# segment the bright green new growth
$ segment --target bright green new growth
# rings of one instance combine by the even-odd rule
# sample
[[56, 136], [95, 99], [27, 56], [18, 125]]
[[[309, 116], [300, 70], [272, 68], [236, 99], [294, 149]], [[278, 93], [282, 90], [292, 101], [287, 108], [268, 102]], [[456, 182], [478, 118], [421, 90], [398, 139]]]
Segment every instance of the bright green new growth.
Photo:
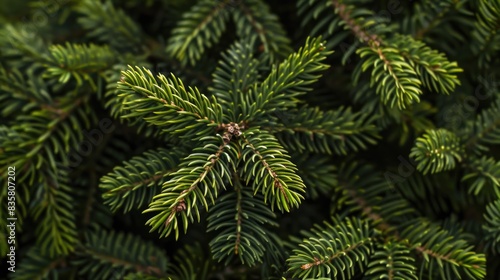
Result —
[[[128, 112], [121, 117], [127, 119], [141, 119], [157, 127], [164, 133], [199, 142], [191, 154], [182, 160], [178, 170], [170, 174], [172, 179], [163, 183], [162, 191], [154, 197], [145, 212], [159, 212], [147, 222], [154, 228], [159, 230], [162, 236], [166, 236], [173, 232], [178, 239], [181, 228], [186, 233], [189, 224], [195, 220], [200, 221], [200, 207], [208, 211], [220, 192], [235, 184], [243, 183], [247, 186], [251, 186], [255, 193], [262, 192], [264, 202], [283, 211], [289, 211], [293, 207], [298, 207], [302, 199], [305, 188], [301, 178], [295, 174], [296, 168], [275, 137], [259, 127], [259, 119], [265, 119], [278, 108], [266, 106], [270, 101], [279, 104], [293, 104], [294, 94], [308, 89], [303, 86], [313, 82], [319, 78], [317, 72], [326, 69], [321, 63], [327, 53], [319, 39], [312, 39], [307, 41], [304, 47], [284, 61], [278, 68], [273, 69], [266, 79], [260, 84], [255, 77], [252, 84], [240, 83], [240, 87], [233, 90], [241, 101], [249, 97], [244, 91], [246, 87], [254, 88], [254, 92], [261, 92], [252, 102], [238, 103], [218, 102], [215, 95], [211, 101], [195, 88], [186, 88], [180, 79], [173, 77], [169, 79], [160, 74], [156, 79], [147, 69], [132, 68], [122, 73], [122, 77], [118, 84], [115, 102], [123, 104], [122, 110]], [[246, 52], [249, 57], [251, 45], [238, 43], [231, 52], [237, 56], [226, 56], [227, 63], [238, 63], [239, 54]], [[225, 112], [233, 115], [240, 109], [248, 117], [241, 119], [232, 119]], [[221, 100], [230, 100], [227, 92], [218, 92]], [[234, 181], [234, 174], [239, 174], [243, 182]], [[105, 196], [110, 197], [112, 192], [121, 193], [111, 188]], [[250, 58], [246, 63], [253, 63]], [[230, 120], [224, 124], [222, 120]], [[120, 184], [119, 189], [125, 188]]]
[[[304, 15], [303, 26], [321, 15], [325, 16], [320, 24], [313, 29], [312, 34], [324, 34], [329, 41], [331, 47], [336, 45], [351, 32], [357, 37], [358, 42], [350, 46], [343, 56], [343, 62], [347, 61], [352, 53], [356, 52], [361, 57], [352, 78], [357, 81], [362, 73], [371, 68], [370, 87], [375, 89], [376, 94], [380, 95], [380, 99], [384, 104], [401, 109], [406, 109], [409, 105], [420, 102], [422, 92], [422, 85], [439, 93], [449, 94], [460, 83], [455, 73], [462, 72], [456, 62], [449, 62], [443, 54], [429, 48], [424, 42], [416, 40], [411, 37], [398, 34], [396, 28], [387, 24], [387, 19], [383, 17], [377, 17], [373, 11], [365, 9], [358, 9], [356, 5], [363, 1], [317, 0], [299, 0], [299, 13]], [[390, 33], [396, 33], [396, 36], [389, 37]], [[339, 29], [343, 26], [344, 30]]]
[[411, 156], [413, 156], [419, 162], [416, 168], [424, 174], [429, 172], [434, 173], [452, 169], [456, 166], [456, 162], [462, 161], [461, 154], [463, 154], [463, 149], [460, 144], [459, 138], [447, 130], [442, 129], [440, 130], [432, 130], [423, 136], [425, 137], [418, 138], [416, 143], [412, 150]]

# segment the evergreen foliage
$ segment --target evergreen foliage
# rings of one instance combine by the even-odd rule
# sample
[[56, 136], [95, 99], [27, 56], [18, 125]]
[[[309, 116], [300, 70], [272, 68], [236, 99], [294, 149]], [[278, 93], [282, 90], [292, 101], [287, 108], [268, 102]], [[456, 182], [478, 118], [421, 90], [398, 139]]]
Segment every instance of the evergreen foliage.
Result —
[[[9, 203], [15, 198], [15, 273], [3, 269], [9, 279], [194, 279], [500, 279], [500, 133], [500, 32], [500, 0], [397, 1], [339, 0], [190, 0], [128, 1], [106, 0], [0, 0], [0, 227], [6, 230], [13, 213]], [[11, 259], [10, 231], [1, 230], [0, 254], [4, 264]], [[11, 167], [15, 167], [15, 181], [7, 178]], [[15, 182], [15, 193], [7, 187]]]

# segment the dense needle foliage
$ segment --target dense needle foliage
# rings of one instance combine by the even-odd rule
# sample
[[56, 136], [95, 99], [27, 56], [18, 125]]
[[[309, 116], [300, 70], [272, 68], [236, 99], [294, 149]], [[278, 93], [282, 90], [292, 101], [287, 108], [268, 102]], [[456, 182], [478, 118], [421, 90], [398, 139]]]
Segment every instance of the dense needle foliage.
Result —
[[[500, 0], [385, 1], [353, 0], [125, 0], [0, 0], [0, 227], [4, 230], [15, 213], [15, 272], [1, 270], [11, 279], [180, 279], [491, 279], [500, 279], [500, 43]], [[2, 269], [10, 257], [9, 231], [1, 230]], [[11, 197], [7, 175], [15, 167], [15, 212], [7, 207]]]

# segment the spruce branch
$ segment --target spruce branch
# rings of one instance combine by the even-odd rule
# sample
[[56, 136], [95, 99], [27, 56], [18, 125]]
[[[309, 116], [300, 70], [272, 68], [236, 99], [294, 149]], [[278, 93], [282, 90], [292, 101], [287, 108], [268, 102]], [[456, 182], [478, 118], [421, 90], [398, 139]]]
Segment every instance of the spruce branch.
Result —
[[326, 50], [320, 38], [308, 38], [303, 46], [296, 52], [290, 55], [285, 61], [274, 67], [268, 77], [259, 85], [255, 85], [250, 94], [248, 101], [251, 105], [247, 105], [244, 111], [245, 120], [249, 121], [278, 110], [284, 110], [296, 107], [298, 97], [311, 90], [310, 85], [318, 80], [322, 75], [317, 73], [328, 68], [326, 64], [322, 63], [331, 52]]
[[473, 40], [472, 49], [475, 55], [479, 57], [478, 63], [481, 68], [486, 68], [488, 64], [492, 59], [492, 54], [499, 50], [500, 40], [500, 35], [497, 33], [500, 28], [500, 2], [493, 0], [488, 1], [479, 1], [479, 10], [476, 14], [476, 19], [477, 17], [472, 35]]
[[488, 194], [485, 196], [491, 196], [492, 193], [498, 198], [500, 198], [500, 161], [497, 161], [493, 158], [484, 156], [471, 162], [467, 166], [467, 173], [462, 177], [461, 181], [469, 182], [469, 193], [473, 194], [477, 196], [481, 193]]
[[[408, 247], [425, 256], [425, 261], [420, 271], [419, 280], [425, 273], [430, 273], [438, 267], [442, 267], [445, 261], [444, 270], [439, 270], [442, 279], [451, 279], [465, 275], [474, 279], [483, 279], [485, 272], [485, 256], [471, 251], [471, 247], [463, 240], [454, 236], [445, 230], [418, 217], [405, 200], [400, 198], [397, 193], [387, 191], [387, 182], [380, 177], [373, 175], [373, 170], [368, 166], [358, 166], [352, 164], [339, 169], [339, 181], [342, 187], [337, 190], [352, 198], [341, 198], [346, 205], [357, 205], [349, 210], [354, 211], [360, 210], [369, 220], [362, 220], [370, 230], [377, 230], [377, 235], [371, 237], [370, 246], [377, 243], [379, 249], [384, 243], [379, 243], [379, 234], [394, 241], [397, 247], [406, 252], [408, 257]], [[324, 266], [326, 262], [322, 259], [329, 254], [322, 253], [323, 248], [335, 248], [331, 245], [321, 245], [336, 240], [330, 236], [315, 237], [308, 234], [309, 240], [302, 244], [300, 250], [303, 254], [296, 256], [297, 260], [306, 258], [310, 258], [310, 262], [301, 267], [295, 265], [296, 274], [303, 270], [312, 269], [317, 266]], [[353, 262], [349, 263], [329, 272], [325, 266], [322, 270], [316, 269], [319, 274], [311, 275], [302, 272], [301, 276], [305, 278], [309, 276], [320, 277], [338, 271], [348, 276], [353, 274]], [[372, 263], [361, 263], [360, 258], [356, 259], [359, 263], [357, 271], [364, 271], [366, 267], [372, 267], [376, 265], [376, 259], [385, 254], [376, 249], [374, 253], [366, 252], [363, 256], [370, 256]], [[402, 273], [409, 273], [409, 279], [415, 278], [416, 265], [410, 263], [406, 266], [398, 266]], [[384, 273], [388, 270], [368, 269], [367, 273]], [[318, 254], [323, 257], [312, 258], [313, 254]], [[309, 246], [308, 243], [314, 243], [314, 247]], [[455, 269], [455, 265], [460, 266], [459, 270]], [[391, 274], [393, 270], [389, 270], [386, 274]], [[307, 252], [303, 249], [310, 248]], [[353, 241], [347, 244], [355, 244]], [[333, 233], [342, 231], [335, 230]], [[452, 243], [448, 246], [444, 245]]]
[[182, 220], [184, 233], [186, 233], [189, 221], [193, 222], [196, 215], [198, 222], [200, 219], [200, 205], [204, 207], [207, 212], [209, 208], [209, 204], [214, 204], [214, 200], [217, 196], [218, 192], [227, 185], [226, 179], [232, 172], [235, 158], [233, 152], [227, 150], [236, 149], [225, 143], [220, 135], [219, 136], [207, 137], [200, 139], [205, 146], [195, 148], [192, 154], [182, 160], [179, 170], [171, 174], [172, 178], [163, 185], [162, 192], [154, 197], [148, 208], [143, 212], [160, 212], [146, 222], [153, 227], [151, 231], [158, 229], [161, 236], [168, 236], [173, 230], [177, 240], [180, 227], [178, 217]]
[[484, 214], [484, 218], [486, 222], [482, 227], [485, 233], [485, 238], [487, 248], [495, 254], [497, 255], [500, 254], [500, 200], [497, 199], [486, 206], [486, 210]]
[[240, 262], [249, 266], [253, 266], [257, 263], [262, 261], [269, 243], [273, 242], [269, 237], [272, 233], [262, 226], [265, 225], [271, 225], [275, 227], [279, 225], [274, 220], [277, 216], [264, 204], [262, 196], [254, 196], [251, 189], [247, 189], [239, 182], [239, 178], [235, 178], [233, 182], [234, 187], [234, 191], [221, 196], [216, 202], [215, 206], [209, 211], [207, 232], [214, 231], [218, 234], [212, 239], [210, 243], [211, 250], [215, 260], [220, 261], [225, 261], [225, 265], [231, 263], [235, 257], [238, 257]]
[[179, 22], [174, 30], [173, 30], [166, 49], [167, 53], [181, 61], [182, 65], [189, 64], [194, 65], [202, 56], [206, 48], [211, 47], [213, 44], [218, 42], [222, 34], [226, 28], [226, 24], [229, 14], [225, 8], [229, 3], [229, 1], [222, 1], [202, 0], [194, 5], [189, 12], [183, 14], [183, 19]]
[[85, 230], [101, 228], [106, 229], [111, 229], [112, 219], [112, 212], [108, 206], [104, 204], [101, 198], [101, 193], [99, 190], [99, 179], [98, 174], [99, 167], [90, 169], [89, 179], [91, 186], [86, 192], [78, 193], [74, 200], [81, 202], [75, 207], [77, 212], [77, 227], [82, 228]]
[[87, 274], [94, 279], [105, 279], [120, 278], [131, 272], [140, 272], [146, 275], [159, 277], [166, 276], [169, 263], [165, 252], [156, 247], [150, 242], [145, 241], [135, 235], [121, 233], [110, 231], [99, 230], [95, 232], [87, 232], [85, 235], [85, 240], [77, 254], [78, 258], [74, 262], [81, 266], [79, 274]]
[[216, 96], [220, 104], [227, 108], [227, 112], [224, 116], [224, 122], [237, 121], [242, 121], [241, 109], [244, 105], [240, 104], [246, 101], [248, 93], [253, 84], [257, 82], [260, 77], [258, 70], [262, 63], [253, 56], [254, 51], [252, 47], [255, 43], [256, 37], [253, 36], [248, 39], [235, 42], [227, 52], [222, 53], [222, 58], [219, 62], [217, 67], [213, 74], [213, 86], [209, 88], [209, 91]]
[[241, 157], [245, 165], [243, 174], [241, 175], [247, 185], [253, 185], [254, 193], [262, 192], [265, 202], [270, 201], [272, 211], [275, 206], [280, 210], [290, 211], [290, 207], [298, 207], [303, 198], [302, 193], [306, 190], [301, 178], [296, 173], [296, 168], [294, 164], [289, 161], [289, 156], [279, 143], [275, 137], [263, 131], [253, 128], [246, 131], [242, 134], [240, 142], [242, 149], [242, 153]]
[[437, 130], [429, 130], [423, 137], [419, 137], [415, 145], [412, 149], [410, 156], [415, 158], [417, 162], [417, 169], [425, 175], [429, 172], [434, 173], [452, 169], [455, 167], [457, 161], [461, 163], [464, 150], [459, 138], [453, 133], [444, 129], [439, 129]]
[[[389, 33], [395, 33], [394, 27], [386, 24], [386, 20], [382, 17], [377, 17], [373, 11], [360, 7], [357, 1], [319, 0], [299, 1], [300, 13], [306, 15], [303, 25], [317, 20], [312, 34], [324, 34], [328, 41], [328, 45], [336, 45], [346, 38], [347, 34], [341, 31], [335, 32], [338, 28], [343, 27], [350, 30], [353, 35], [357, 38], [357, 42], [349, 47], [342, 59], [344, 63], [354, 51], [362, 58], [353, 74], [354, 83], [358, 82], [361, 72], [365, 72], [368, 68], [372, 68], [370, 87], [375, 87], [377, 93], [384, 104], [401, 109], [405, 109], [412, 103], [419, 102], [422, 92], [421, 85], [428, 87], [446, 94], [452, 91], [458, 83], [457, 78], [452, 74], [460, 71], [455, 62], [450, 62], [441, 54], [427, 47], [422, 42], [411, 39], [416, 43], [415, 47], [404, 41], [404, 36], [397, 34], [390, 39]], [[320, 14], [329, 20], [320, 19]]]
[[128, 113], [121, 118], [139, 118], [162, 129], [163, 133], [183, 134], [181, 138], [190, 138], [195, 137], [198, 139], [213, 131], [215, 126], [222, 123], [222, 108], [216, 101], [215, 97], [210, 101], [206, 96], [202, 94], [195, 88], [186, 88], [183, 84], [181, 80], [172, 75], [170, 79], [160, 74], [157, 81], [150, 71], [146, 69], [134, 68], [129, 65], [129, 70], [122, 72], [122, 78], [118, 83], [118, 98], [123, 104], [121, 111]]
[[416, 39], [420, 40], [431, 31], [444, 22], [445, 22], [449, 15], [463, 7], [465, 1], [444, 0], [446, 1], [435, 2], [433, 1], [425, 1], [421, 3], [415, 3], [414, 7], [415, 11], [415, 15], [411, 17], [410, 23], [413, 23], [412, 29], [412, 33]]
[[237, 33], [240, 38], [247, 38], [256, 34], [262, 44], [264, 53], [268, 54], [273, 62], [279, 59], [284, 58], [292, 52], [290, 45], [290, 41], [287, 36], [277, 16], [271, 13], [269, 6], [263, 0], [247, 0], [245, 1], [241, 1], [233, 12], [232, 15], [237, 28]]
[[55, 66], [47, 65], [47, 71], [44, 77], [59, 77], [58, 81], [63, 84], [67, 83], [72, 76], [75, 80], [76, 78], [78, 88], [82, 86], [82, 80], [85, 80], [89, 82], [93, 90], [97, 90], [97, 87], [91, 74], [96, 73], [102, 75], [104, 71], [110, 68], [116, 59], [116, 55], [106, 46], [101, 47], [93, 44], [85, 45], [72, 44], [66, 43], [66, 46], [58, 45], [54, 45], [49, 48], [52, 56], [52, 65], [57, 65]]
[[377, 118], [366, 114], [352, 112], [351, 108], [347, 108], [341, 107], [335, 110], [322, 111], [317, 108], [302, 107], [296, 110], [290, 110], [291, 117], [283, 126], [263, 127], [272, 132], [277, 133], [277, 137], [284, 146], [289, 150], [294, 150], [299, 152], [308, 151], [317, 153], [346, 155], [349, 151], [358, 151], [376, 143], [379, 137], [377, 129], [373, 123]]
[[[440, 173], [423, 175], [420, 171], [413, 174], [404, 180], [394, 174], [386, 173], [386, 178], [392, 182], [400, 192], [403, 198], [416, 208], [414, 209], [426, 217], [438, 217], [449, 211], [450, 207], [458, 209], [460, 204], [463, 203], [461, 194], [456, 192], [456, 187], [452, 184], [445, 184], [452, 179], [449, 173], [442, 172]], [[420, 202], [425, 200], [429, 202], [425, 206]], [[412, 165], [405, 164], [407, 169]], [[398, 172], [404, 168], [398, 167]], [[466, 195], [471, 199], [473, 197]], [[450, 201], [451, 200], [452, 206], [450, 206]]]
[[422, 92], [420, 88], [421, 81], [417, 78], [417, 74], [412, 66], [402, 57], [397, 49], [388, 47], [379, 47], [371, 46], [358, 49], [357, 52], [363, 60], [360, 66], [361, 71], [365, 71], [372, 66], [371, 77], [370, 87], [376, 86], [376, 93], [380, 95], [382, 102], [392, 107], [396, 106], [400, 109], [404, 109], [409, 105], [415, 102], [419, 102]]
[[109, 44], [113, 49], [120, 50], [125, 50], [129, 52], [136, 52], [141, 49], [142, 32], [140, 26], [122, 10], [115, 7], [111, 1], [103, 1], [83, 0], [74, 6], [74, 10], [81, 15], [77, 20], [82, 27], [89, 32], [86, 36], [99, 40], [100, 42]]
[[417, 273], [416, 274], [415, 259], [410, 254], [410, 252], [407, 247], [401, 244], [393, 242], [389, 242], [377, 246], [374, 253], [371, 257], [366, 270], [365, 275], [371, 277], [378, 279], [403, 280], [418, 280]]
[[[425, 268], [436, 265], [441, 268], [438, 272], [440, 279], [448, 279], [461, 278], [465, 276], [469, 279], [483, 279], [486, 273], [485, 267], [486, 263], [485, 255], [480, 253], [476, 253], [472, 251], [473, 247], [463, 240], [454, 238], [445, 230], [435, 225], [421, 219], [408, 224], [408, 227], [401, 232], [401, 237], [407, 239], [411, 248], [423, 256], [425, 262], [424, 265]], [[422, 278], [426, 270], [421, 270], [420, 274], [420, 278]], [[431, 273], [430, 269], [427, 273]]]
[[33, 218], [40, 221], [36, 226], [37, 236], [37, 244], [44, 253], [51, 258], [62, 255], [67, 255], [74, 251], [78, 241], [75, 216], [74, 211], [73, 197], [71, 195], [71, 189], [68, 184], [68, 174], [61, 169], [55, 170], [50, 170], [50, 168], [46, 168], [40, 172], [43, 177], [39, 184], [34, 185], [35, 189], [31, 191], [35, 200], [31, 201]]
[[466, 149], [480, 155], [481, 154], [490, 150], [489, 146], [500, 144], [500, 115], [497, 113], [500, 109], [500, 99], [493, 103], [491, 107], [482, 111], [475, 119], [468, 121], [468, 126], [465, 132], [467, 133], [463, 136], [468, 138], [465, 144]]
[[199, 279], [208, 279], [215, 274], [215, 264], [209, 254], [204, 250], [199, 242], [192, 243], [188, 243], [175, 252], [173, 260], [178, 265], [172, 266], [170, 276], [175, 280], [181, 280], [190, 279], [194, 280]]
[[26, 72], [34, 72], [41, 69], [45, 63], [50, 63], [51, 59], [51, 56], [46, 43], [42, 38], [38, 36], [33, 32], [29, 31], [22, 25], [18, 25], [14, 26], [9, 24], [0, 29], [0, 44], [1, 56], [9, 61], [17, 61], [19, 69], [26, 69]]
[[373, 166], [364, 164], [354, 163], [348, 164], [342, 164], [338, 171], [339, 175], [339, 183], [335, 190], [336, 194], [335, 198], [343, 203], [338, 206], [350, 205], [350, 213], [360, 213], [371, 221], [372, 225], [383, 234], [390, 234], [399, 238], [398, 226], [409, 219], [417, 217], [415, 209], [398, 193], [387, 190], [390, 182], [375, 170]]
[[310, 232], [306, 233], [306, 238], [299, 249], [294, 249], [287, 262], [292, 277], [311, 278], [328, 277], [341, 277], [342, 279], [351, 278], [354, 274], [355, 269], [366, 265], [369, 260], [363, 256], [369, 255], [372, 250], [373, 234], [367, 223], [355, 218], [352, 219], [348, 218], [343, 219], [333, 218], [332, 224], [325, 222], [323, 226], [316, 225]]
[[0, 66], [0, 101], [3, 105], [0, 114], [7, 119], [13, 119], [21, 113], [27, 113], [53, 103], [52, 97], [49, 95], [49, 91], [47, 87], [43, 82], [42, 78], [36, 76], [31, 73], [27, 73], [25, 77], [18, 69], [7, 69], [4, 67]]
[[147, 137], [153, 137], [157, 139], [161, 139], [167, 142], [172, 143], [179, 144], [178, 139], [174, 139], [171, 135], [167, 135], [163, 133], [160, 127], [152, 125], [140, 118], [122, 118], [122, 116], [130, 114], [133, 111], [125, 109], [123, 102], [123, 97], [119, 96], [120, 92], [118, 90], [117, 84], [116, 82], [120, 80], [122, 76], [119, 72], [127, 69], [127, 65], [118, 65], [115, 72], [106, 79], [107, 82], [106, 89], [104, 96], [105, 107], [110, 111], [110, 115], [121, 123], [122, 123], [134, 130], [138, 133]]
[[452, 93], [460, 83], [455, 73], [463, 72], [462, 68], [459, 68], [456, 62], [449, 62], [443, 54], [431, 49], [422, 42], [416, 40], [409, 36], [396, 35], [389, 43], [392, 43], [409, 62], [410, 64], [415, 70], [420, 80], [425, 87], [439, 93], [448, 94]]
[[10, 128], [8, 136], [3, 144], [5, 153], [0, 154], [0, 171], [3, 172], [7, 165], [13, 165], [25, 171], [22, 178], [23, 180], [28, 178], [29, 184], [33, 184], [35, 180], [36, 169], [45, 164], [46, 164], [56, 171], [58, 162], [62, 163], [66, 165], [68, 161], [67, 157], [71, 147], [76, 147], [83, 138], [83, 134], [80, 128], [88, 128], [94, 117], [93, 115], [88, 115], [89, 108], [87, 103], [89, 99], [87, 95], [77, 99], [69, 98], [61, 98], [54, 101], [56, 106], [46, 106], [42, 109], [32, 112], [28, 115], [22, 115], [17, 118], [17, 123]]
[[101, 182], [99, 186], [104, 192], [102, 195], [105, 204], [109, 205], [113, 212], [122, 209], [124, 213], [134, 209], [139, 209], [145, 204], [149, 204], [154, 196], [160, 191], [160, 187], [167, 181], [166, 177], [178, 170], [177, 166], [185, 153], [180, 151], [168, 151], [162, 147], [160, 149], [146, 152], [142, 155], [131, 159], [120, 166], [115, 167], [111, 173], [101, 178]]
[[16, 270], [14, 279], [46, 279], [51, 277], [56, 278], [60, 277], [61, 268], [67, 265], [67, 261], [66, 256], [50, 257], [44, 254], [45, 250], [41, 249], [42, 248], [36, 246], [32, 246], [27, 250], [26, 257], [19, 262], [19, 268]]

